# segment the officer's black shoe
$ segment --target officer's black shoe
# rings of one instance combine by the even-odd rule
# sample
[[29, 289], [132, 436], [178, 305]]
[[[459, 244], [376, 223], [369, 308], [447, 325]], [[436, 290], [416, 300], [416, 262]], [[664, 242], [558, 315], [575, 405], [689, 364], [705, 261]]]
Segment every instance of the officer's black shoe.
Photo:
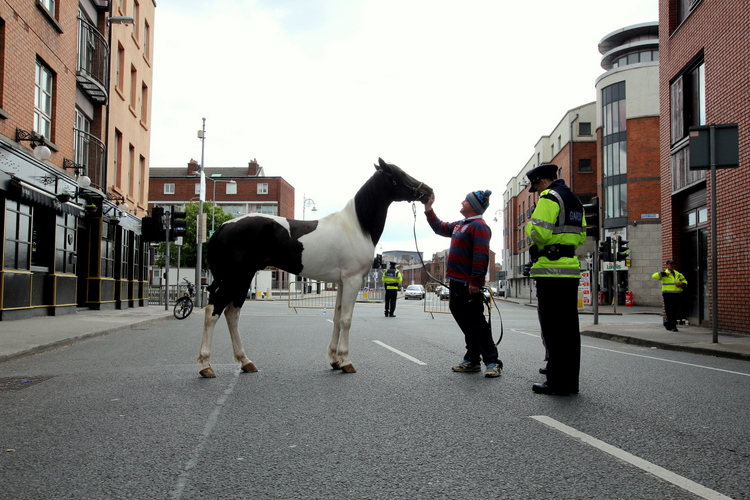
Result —
[[[532, 385], [532, 389], [534, 393], [540, 394], [551, 395], [568, 396], [574, 391], [565, 390], [549, 386], [546, 382], [541, 384], [537, 383]], [[573, 392], [577, 394], [577, 390]]]
[[393, 314], [390, 314], [390, 317], [397, 317]]
[[545, 366], [544, 368], [540, 368], [539, 371], [540, 374], [547, 374], [547, 369]]

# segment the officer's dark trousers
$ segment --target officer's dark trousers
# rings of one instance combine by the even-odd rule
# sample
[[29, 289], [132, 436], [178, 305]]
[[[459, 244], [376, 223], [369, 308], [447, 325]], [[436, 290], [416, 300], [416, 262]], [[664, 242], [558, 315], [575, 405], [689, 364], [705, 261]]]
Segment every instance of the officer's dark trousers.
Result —
[[396, 308], [397, 297], [398, 293], [398, 289], [386, 289], [385, 298], [385, 312], [386, 316], [392, 316]]
[[545, 277], [536, 279], [538, 306], [538, 315], [544, 344], [548, 355], [547, 367], [547, 382], [549, 386], [570, 391], [577, 391], [580, 366], [580, 356], [581, 344], [577, 306], [579, 278], [570, 278]]
[[479, 365], [481, 359], [485, 364], [498, 363], [503, 366], [499, 359], [497, 349], [493, 341], [490, 327], [484, 316], [484, 305], [482, 293], [470, 295], [466, 284], [451, 280], [449, 284], [450, 289], [449, 302], [449, 308], [457, 324], [464, 334], [466, 346], [466, 353], [463, 359]]
[[664, 308], [666, 317], [666, 319], [663, 323], [667, 330], [671, 330], [676, 329], [676, 323], [677, 319], [682, 319], [677, 316], [681, 313], [680, 309], [681, 303], [681, 293], [663, 293]]

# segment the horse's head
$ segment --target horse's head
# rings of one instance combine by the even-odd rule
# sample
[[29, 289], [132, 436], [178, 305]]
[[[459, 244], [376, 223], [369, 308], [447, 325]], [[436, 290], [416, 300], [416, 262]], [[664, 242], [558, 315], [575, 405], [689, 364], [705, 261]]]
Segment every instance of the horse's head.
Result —
[[419, 201], [426, 203], [433, 191], [428, 185], [413, 178], [396, 165], [386, 163], [379, 157], [379, 163], [375, 165], [376, 170], [385, 175], [389, 182], [392, 184], [394, 193], [394, 201]]

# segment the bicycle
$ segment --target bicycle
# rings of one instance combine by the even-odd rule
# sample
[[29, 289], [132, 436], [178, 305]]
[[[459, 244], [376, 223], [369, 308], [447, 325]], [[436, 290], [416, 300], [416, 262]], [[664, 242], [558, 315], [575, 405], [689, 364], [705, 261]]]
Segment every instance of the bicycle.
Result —
[[173, 312], [176, 319], [181, 320], [187, 318], [191, 313], [194, 307], [193, 298], [195, 295], [195, 287], [187, 278], [183, 278], [186, 283], [183, 296], [176, 300]]

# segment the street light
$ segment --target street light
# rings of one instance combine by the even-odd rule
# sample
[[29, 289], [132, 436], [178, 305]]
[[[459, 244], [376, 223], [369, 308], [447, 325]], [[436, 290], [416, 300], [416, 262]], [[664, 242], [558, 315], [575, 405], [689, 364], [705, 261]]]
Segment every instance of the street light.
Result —
[[312, 207], [311, 211], [317, 211], [316, 207], [315, 206], [315, 202], [311, 199], [306, 197], [306, 195], [303, 195], [303, 220], [305, 220], [305, 212], [308, 207]]
[[211, 237], [214, 233], [215, 227], [215, 217], [216, 195], [216, 183], [221, 182], [231, 184], [237, 184], [236, 180], [230, 180], [214, 179], [210, 177], [206, 177], [207, 180], [211, 180], [214, 184], [213, 185], [212, 208], [212, 214]]

